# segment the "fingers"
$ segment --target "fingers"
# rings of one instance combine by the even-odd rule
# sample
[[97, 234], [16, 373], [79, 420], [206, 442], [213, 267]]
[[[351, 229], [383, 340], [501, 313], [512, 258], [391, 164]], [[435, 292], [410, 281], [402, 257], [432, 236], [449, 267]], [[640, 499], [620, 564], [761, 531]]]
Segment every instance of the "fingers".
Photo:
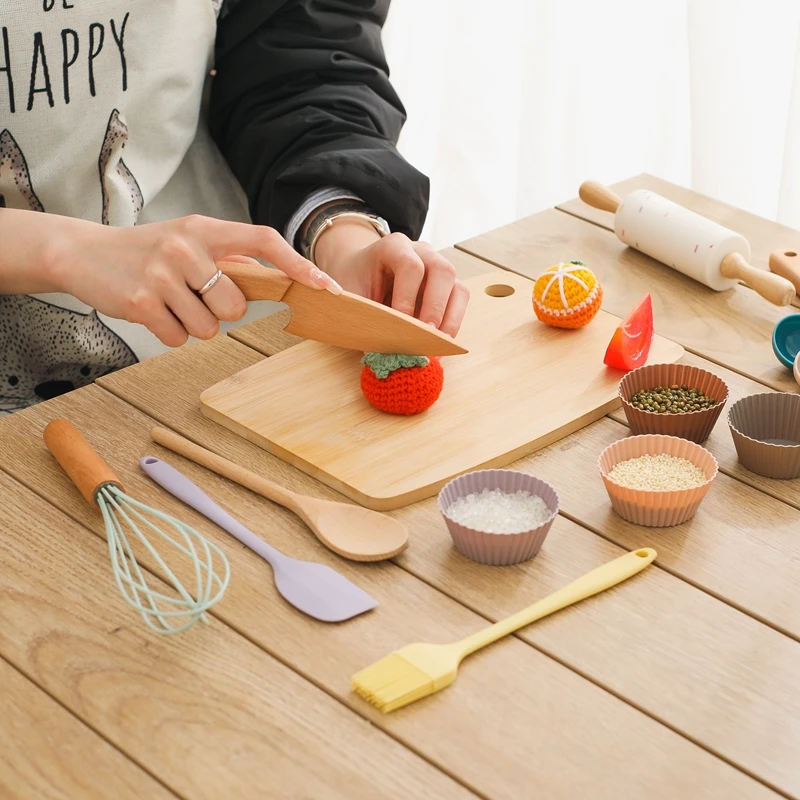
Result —
[[425, 271], [425, 280], [418, 317], [421, 321], [439, 328], [445, 316], [456, 281], [456, 271], [452, 264], [425, 243], [414, 243], [414, 249], [423, 262]]
[[178, 347], [186, 343], [188, 336], [186, 329], [164, 304], [153, 295], [145, 292], [139, 292], [130, 299], [130, 309], [126, 317], [127, 321], [141, 324], [147, 327], [166, 347]]
[[154, 313], [150, 321], [147, 325], [148, 329], [167, 347], [179, 347], [186, 343], [189, 335], [186, 329], [170, 311], [166, 306], [162, 306], [159, 310]]
[[394, 309], [418, 318], [453, 337], [459, 332], [469, 300], [469, 292], [466, 286], [457, 280], [455, 267], [426, 243], [412, 241], [400, 234], [392, 234], [374, 245], [375, 251], [380, 253], [378, 266], [390, 275], [391, 297], [390, 304]]
[[196, 237], [205, 243], [207, 249], [214, 261], [220, 260], [232, 253], [240, 253], [259, 258], [269, 262], [297, 282], [313, 288], [326, 289], [335, 294], [341, 294], [342, 290], [339, 284], [297, 253], [276, 230], [268, 227], [213, 219], [202, 217], [188, 217], [181, 221], [187, 236]]
[[222, 275], [213, 286], [200, 297], [200, 301], [211, 313], [218, 320], [233, 322], [242, 318], [247, 310], [247, 302], [242, 292], [229, 277]]
[[392, 234], [380, 241], [382, 252], [382, 261], [386, 268], [393, 276], [393, 285], [391, 307], [410, 316], [414, 316], [421, 287], [426, 277], [425, 265], [423, 261], [415, 251], [410, 240], [401, 234]]
[[468, 287], [463, 283], [456, 281], [449, 299], [444, 316], [439, 328], [442, 332], [455, 337], [460, 329], [469, 302], [470, 294]]

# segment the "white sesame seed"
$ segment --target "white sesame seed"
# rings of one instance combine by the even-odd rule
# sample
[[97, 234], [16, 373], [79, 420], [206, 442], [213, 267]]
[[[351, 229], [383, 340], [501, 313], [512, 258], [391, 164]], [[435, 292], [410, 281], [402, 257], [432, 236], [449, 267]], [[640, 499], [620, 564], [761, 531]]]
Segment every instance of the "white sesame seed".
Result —
[[671, 491], [694, 488], [706, 482], [707, 478], [704, 472], [688, 460], [664, 453], [656, 455], [646, 455], [620, 462], [609, 471], [608, 476], [614, 483], [628, 488], [649, 491]]

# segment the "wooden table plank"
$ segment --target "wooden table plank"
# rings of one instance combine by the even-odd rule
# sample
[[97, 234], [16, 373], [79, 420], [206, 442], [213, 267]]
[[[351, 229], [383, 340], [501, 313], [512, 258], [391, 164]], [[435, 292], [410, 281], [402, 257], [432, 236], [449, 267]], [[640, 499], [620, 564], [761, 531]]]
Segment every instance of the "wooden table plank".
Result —
[[[799, 644], [728, 607], [662, 570], [648, 570], [639, 580], [640, 599], [634, 604], [614, 591], [597, 599], [591, 615], [586, 607], [569, 611], [587, 614], [566, 633], [556, 618], [529, 628], [522, 636], [599, 684], [711, 749], [776, 785], [800, 789], [800, 774], [794, 760], [795, 725], [800, 713], [800, 695], [794, 676], [800, 653]], [[600, 537], [560, 517], [538, 558], [527, 564], [505, 569], [492, 569], [472, 564], [455, 553], [433, 499], [394, 513], [409, 527], [410, 549], [397, 560], [403, 567], [492, 620], [518, 609], [623, 552]], [[170, 356], [174, 364], [151, 362], [102, 380], [105, 386], [162, 418], [163, 422], [225, 455], [300, 491], [332, 497], [334, 493], [249, 443], [201, 417], [195, 399], [205, 383], [220, 380], [236, 370], [240, 347], [223, 341]], [[751, 680], [749, 664], [739, 667], [742, 649], [765, 654], [764, 673], [771, 675], [765, 695], [762, 682]], [[181, 379], [180, 406], [171, 401], [167, 410], [161, 403], [159, 389], [181, 372]], [[747, 726], [731, 725], [731, 708], [760, 722]], [[662, 553], [662, 543], [647, 532], [626, 549], [639, 547], [645, 538]], [[259, 340], [269, 343], [266, 321], [259, 321]], [[709, 652], [709, 634], [722, 657], [717, 661]], [[194, 369], [176, 364], [191, 357], [197, 361]], [[587, 631], [602, 629], [608, 635], [587, 637]], [[719, 705], [721, 694], [730, 698], [730, 705]], [[562, 464], [567, 469], [572, 457], [563, 455]], [[528, 458], [515, 466], [528, 470]], [[561, 493], [562, 476], [554, 482]]]
[[[649, 174], [644, 173], [613, 185], [611, 188], [621, 197], [638, 189], [649, 189], [742, 235], [749, 240], [751, 248], [751, 264], [764, 269], [768, 268], [769, 253], [778, 249], [800, 252], [800, 231], [764, 218]], [[556, 206], [561, 210], [613, 231], [613, 214], [590, 207], [577, 197]]]
[[[764, 790], [749, 777], [512, 636], [470, 659], [454, 687], [392, 715], [383, 715], [352, 693], [350, 682], [353, 673], [410, 641], [453, 641], [486, 624], [484, 620], [392, 563], [358, 564], [343, 561], [324, 549], [297, 519], [182, 460], [180, 466], [232, 512], [290, 555], [327, 562], [367, 590], [382, 604], [375, 612], [333, 627], [302, 616], [278, 599], [264, 562], [188, 509], [163, 494], [140, 473], [135, 463], [142, 454], [163, 452], [146, 441], [151, 422], [115, 398], [92, 387], [7, 419], [3, 424], [4, 466], [75, 518], [87, 521], [100, 536], [99, 524], [37, 441], [46, 420], [66, 410], [88, 437], [113, 454], [113, 463], [131, 494], [180, 516], [221, 543], [229, 554], [234, 579], [217, 613], [239, 631], [373, 723], [486, 797], [515, 799], [528, 792], [552, 798], [641, 796], [669, 798], [702, 784], [710, 797], [761, 797]], [[268, 682], [281, 688], [298, 714], [311, 701], [275, 677]], [[105, 612], [104, 630], [136, 624], [114, 609]], [[241, 660], [225, 641], [205, 642], [220, 658]], [[186, 662], [184, 638], [164, 660]], [[360, 764], [367, 758], [377, 764], [382, 759], [368, 755], [351, 743]], [[616, 591], [636, 594], [635, 578]], [[184, 358], [190, 347], [167, 357], [178, 370], [173, 356]], [[22, 625], [11, 640], [25, 639]], [[250, 726], [249, 719], [240, 723], [240, 730]]]
[[624, 245], [609, 231], [557, 210], [548, 210], [464, 242], [458, 247], [501, 267], [534, 279], [551, 264], [572, 258], [582, 258], [598, 276], [604, 289], [603, 309], [625, 318], [648, 291], [652, 295], [656, 332], [677, 342], [692, 352], [781, 391], [799, 391], [790, 371], [783, 367], [772, 352], [771, 339], [773, 328], [780, 319], [793, 311], [773, 306], [743, 285], [723, 293], [716, 292]]
[[[6, 590], [0, 593], [0, 654], [78, 716], [187, 800], [198, 798], [263, 798], [267, 786], [290, 787], [286, 796], [338, 798], [465, 798], [473, 795], [390, 738], [373, 729], [326, 694], [216, 619], [177, 637], [151, 633], [123, 601], [111, 580], [106, 543], [0, 472], [0, 490], [5, 501], [0, 508], [0, 582]], [[25, 444], [25, 461], [39, 461], [46, 475], [51, 467], [30, 437]], [[84, 397], [103, 406], [98, 389]], [[253, 605], [250, 613], [262, 615], [264, 606]], [[41, 420], [45, 407], [40, 406], [32, 416]], [[62, 401], [59, 411], [74, 407]]]
[[101, 800], [112, 796], [117, 800], [167, 800], [176, 796], [72, 715], [0, 657], [0, 796], [5, 800], [72, 800], [79, 797], [83, 800]]

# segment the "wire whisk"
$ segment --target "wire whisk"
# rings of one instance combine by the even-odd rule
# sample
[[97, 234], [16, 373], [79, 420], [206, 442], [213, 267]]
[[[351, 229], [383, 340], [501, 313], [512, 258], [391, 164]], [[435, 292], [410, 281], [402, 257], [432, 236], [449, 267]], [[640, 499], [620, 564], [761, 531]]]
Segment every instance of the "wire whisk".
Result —
[[[57, 419], [48, 424], [44, 432], [45, 444], [89, 504], [98, 507], [103, 517], [114, 580], [125, 601], [141, 615], [148, 627], [158, 633], [173, 634], [185, 631], [198, 621], [209, 622], [206, 612], [223, 598], [230, 579], [230, 566], [227, 558], [219, 547], [188, 525], [127, 495], [115, 474], [72, 423], [65, 419]], [[154, 561], [155, 568], [176, 593], [170, 596], [154, 586], [159, 580], [145, 574], [137, 560], [132, 545], [137, 540]], [[175, 574], [177, 563], [172, 567], [148, 537], [148, 533], [169, 547], [173, 556], [182, 558], [192, 576], [193, 593], [189, 591]]]

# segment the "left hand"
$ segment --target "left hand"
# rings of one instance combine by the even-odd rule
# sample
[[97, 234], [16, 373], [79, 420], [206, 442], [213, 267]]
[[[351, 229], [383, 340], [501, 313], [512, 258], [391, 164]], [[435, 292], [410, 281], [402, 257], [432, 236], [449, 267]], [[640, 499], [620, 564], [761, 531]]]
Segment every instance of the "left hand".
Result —
[[453, 337], [458, 333], [469, 301], [469, 291], [465, 284], [457, 280], [454, 266], [424, 242], [414, 242], [401, 233], [393, 233], [383, 238], [367, 223], [340, 219], [321, 235], [316, 246], [315, 257], [318, 266], [346, 290], [385, 304], [401, 312], [414, 316]]

